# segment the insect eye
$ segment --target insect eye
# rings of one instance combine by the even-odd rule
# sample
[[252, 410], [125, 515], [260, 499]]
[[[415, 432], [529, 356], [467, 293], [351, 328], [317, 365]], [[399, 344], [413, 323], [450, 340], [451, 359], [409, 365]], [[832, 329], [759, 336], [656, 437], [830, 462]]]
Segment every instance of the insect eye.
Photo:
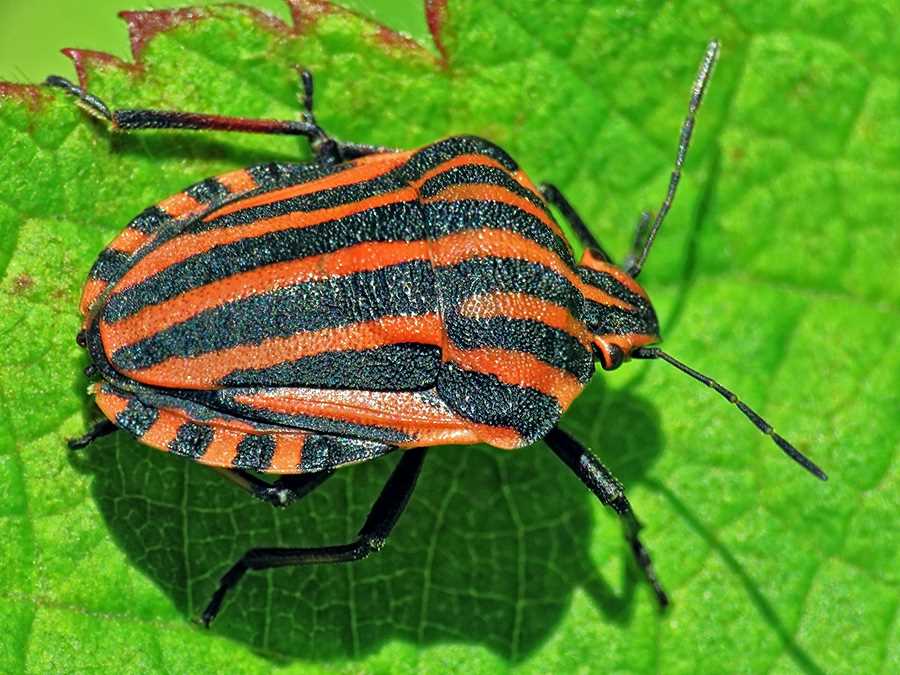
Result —
[[593, 348], [595, 356], [600, 363], [602, 368], [607, 371], [615, 370], [625, 361], [625, 353], [619, 346], [612, 344], [606, 344], [601, 347], [596, 345]]

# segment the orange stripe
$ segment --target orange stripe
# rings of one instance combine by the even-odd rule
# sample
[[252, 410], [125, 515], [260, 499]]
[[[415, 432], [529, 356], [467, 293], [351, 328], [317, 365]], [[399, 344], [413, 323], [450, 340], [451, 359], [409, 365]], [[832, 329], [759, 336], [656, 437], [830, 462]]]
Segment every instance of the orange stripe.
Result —
[[539, 189], [522, 170], [516, 170], [510, 174], [521, 186], [533, 193], [541, 199], [542, 203], [547, 204], [540, 192]]
[[276, 444], [270, 467], [266, 471], [267, 473], [286, 474], [294, 474], [299, 473], [299, 468], [302, 458], [302, 451], [307, 433], [278, 433], [273, 434]]
[[85, 317], [89, 314], [91, 307], [100, 295], [104, 292], [108, 285], [107, 281], [89, 278], [85, 284], [79, 306], [80, 313]]
[[216, 246], [226, 244], [261, 235], [284, 230], [305, 228], [331, 220], [341, 218], [383, 205], [416, 200], [413, 188], [407, 187], [391, 193], [379, 195], [345, 205], [308, 212], [298, 212], [261, 220], [245, 225], [219, 229], [193, 234], [183, 234], [147, 254], [116, 283], [116, 293], [120, 292], [159, 272], [192, 256], [208, 251]]
[[621, 299], [615, 297], [590, 284], [582, 282], [581, 291], [585, 298], [594, 302], [605, 305], [618, 307], [628, 311], [634, 312], [636, 309], [633, 305]]
[[272, 338], [253, 345], [243, 345], [194, 357], [173, 357], [146, 369], [124, 372], [134, 379], [154, 386], [202, 389], [218, 386], [219, 380], [237, 367], [257, 369], [269, 367], [283, 362], [330, 351], [370, 349], [385, 345], [413, 342], [440, 346], [443, 333], [442, 319], [434, 313], [410, 317], [387, 317], [375, 321], [358, 323], [348, 326], [298, 333], [286, 338]]
[[129, 399], [114, 393], [107, 391], [102, 386], [95, 389], [95, 403], [110, 421], [115, 422], [118, 415], [126, 409]]
[[203, 220], [208, 222], [217, 218], [243, 209], [270, 204], [274, 202], [373, 179], [390, 171], [405, 162], [412, 152], [401, 153], [383, 153], [378, 155], [379, 160], [357, 165], [339, 172], [311, 181], [275, 190], [265, 192], [257, 196], [227, 204], [205, 216]]
[[363, 156], [350, 161], [347, 164], [355, 167], [377, 163], [387, 161], [389, 156], [394, 156], [403, 155], [405, 160], [412, 155], [414, 151], [401, 151], [387, 150], [383, 152], [378, 152]]
[[427, 198], [422, 198], [423, 203], [429, 203], [443, 201], [476, 200], [485, 200], [501, 202], [526, 212], [538, 219], [568, 245], [566, 238], [559, 226], [547, 212], [526, 199], [517, 195], [502, 187], [490, 184], [464, 184], [449, 186], [435, 195]]
[[478, 154], [465, 154], [454, 157], [440, 164], [436, 167], [427, 171], [418, 179], [411, 183], [418, 189], [426, 181], [436, 176], [461, 166], [472, 165], [478, 165], [492, 167], [496, 168], [508, 174], [510, 173], [503, 165], [489, 157]]
[[436, 266], [446, 266], [455, 265], [468, 260], [481, 257], [497, 257], [523, 260], [545, 266], [563, 276], [578, 289], [583, 283], [578, 275], [555, 253], [524, 236], [514, 232], [486, 228], [477, 230], [466, 230], [443, 237], [434, 241], [432, 259]]
[[445, 350], [445, 357], [465, 369], [494, 375], [502, 382], [512, 385], [532, 388], [557, 400], [564, 411], [579, 394], [584, 386], [574, 375], [550, 365], [528, 353], [502, 349], [489, 348], [464, 350], [449, 346]]
[[411, 260], [428, 260], [428, 242], [379, 242], [363, 243], [330, 253], [269, 265], [232, 276], [183, 293], [170, 300], [145, 307], [137, 313], [114, 324], [100, 323], [101, 336], [108, 355], [126, 345], [132, 344], [174, 325], [189, 319], [202, 311], [243, 298], [306, 282], [377, 269]]
[[617, 266], [599, 259], [589, 249], [585, 249], [580, 262], [580, 265], [594, 271], [608, 274], [634, 293], [643, 297], [649, 299], [646, 292], [636, 281]]
[[185, 414], [175, 414], [172, 410], [161, 409], [156, 420], [141, 438], [141, 442], [166, 452], [169, 452], [169, 445], [176, 437], [178, 428], [187, 420]]
[[397, 447], [406, 448], [441, 445], [469, 445], [480, 442], [504, 449], [514, 449], [523, 445], [521, 436], [512, 428], [479, 424], [461, 419], [458, 426], [444, 426], [434, 425], [425, 429], [415, 440], [399, 443]]
[[107, 248], [124, 253], [129, 254], [134, 252], [150, 239], [150, 236], [133, 228], [127, 227], [109, 244]]
[[219, 427], [214, 424], [207, 425], [213, 430], [213, 437], [207, 449], [199, 461], [210, 466], [231, 467], [234, 459], [237, 453], [237, 444], [247, 435], [244, 433], [225, 428]]
[[353, 390], [329, 390], [313, 388], [275, 388], [263, 392], [236, 396], [235, 400], [239, 403], [261, 410], [291, 415], [310, 415], [366, 425], [385, 426], [411, 433], [426, 429], [435, 424], [456, 424], [460, 419], [444, 405], [432, 405], [415, 392], [385, 392]]
[[447, 444], [470, 444], [484, 441], [503, 448], [519, 447], [522, 438], [512, 429], [476, 424], [457, 415], [440, 401], [426, 400], [417, 392], [377, 392], [350, 390], [328, 390], [309, 388], [278, 388], [269, 391], [236, 397], [237, 402], [257, 409], [292, 415], [305, 414], [365, 425], [386, 426], [414, 436], [412, 440], [399, 444], [401, 448]]
[[205, 205], [193, 198], [185, 192], [180, 192], [158, 203], [158, 207], [174, 218], [178, 218], [206, 207]]
[[231, 193], [239, 193], [248, 191], [256, 188], [258, 184], [249, 172], [244, 169], [239, 169], [219, 176], [215, 179], [220, 183]]
[[610, 360], [609, 355], [608, 345], [615, 345], [623, 350], [628, 358], [634, 349], [661, 341], [658, 335], [649, 335], [637, 333], [630, 333], [628, 334], [616, 334], [598, 335], [594, 337], [594, 343], [601, 349], [608, 364]]
[[462, 316], [478, 319], [483, 318], [504, 317], [508, 318], [540, 321], [546, 325], [564, 332], [577, 339], [586, 349], [590, 350], [591, 336], [584, 324], [575, 318], [567, 308], [554, 304], [535, 296], [512, 292], [494, 292], [481, 295], [470, 296], [460, 304], [459, 311]]

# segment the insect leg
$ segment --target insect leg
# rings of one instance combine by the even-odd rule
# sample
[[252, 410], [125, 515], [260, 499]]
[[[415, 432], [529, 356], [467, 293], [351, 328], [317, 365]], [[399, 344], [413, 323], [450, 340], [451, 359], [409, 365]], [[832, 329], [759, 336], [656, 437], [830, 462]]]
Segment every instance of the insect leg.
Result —
[[629, 544], [636, 561], [656, 595], [660, 607], [665, 608], [668, 603], [668, 598], [658, 579], [649, 553], [638, 537], [641, 526], [635, 515], [620, 483], [602, 463], [574, 438], [558, 427], [554, 427], [544, 439], [547, 444], [567, 465], [604, 505], [615, 511], [624, 527], [626, 540]]
[[224, 476], [253, 496], [276, 507], [286, 507], [313, 491], [333, 474], [333, 470], [325, 470], [313, 473], [289, 475], [283, 475], [272, 483], [268, 482], [249, 472], [239, 469], [216, 469]]
[[95, 117], [109, 123], [113, 130], [168, 129], [211, 130], [252, 133], [303, 136], [308, 139], [315, 155], [320, 162], [333, 163], [388, 149], [369, 146], [341, 143], [330, 138], [312, 119], [309, 112], [303, 114], [304, 119], [299, 121], [290, 120], [258, 119], [168, 110], [142, 109], [112, 109], [99, 98], [60, 76], [50, 76], [45, 81], [45, 85], [60, 88], [76, 98], [80, 106]]
[[222, 576], [219, 586], [202, 615], [202, 622], [208, 626], [218, 613], [225, 596], [249, 570], [262, 570], [277, 567], [327, 563], [350, 562], [362, 559], [381, 549], [408, 502], [413, 490], [428, 448], [417, 448], [405, 451], [374, 504], [356, 539], [349, 544], [311, 548], [265, 548], [251, 549]]
[[395, 151], [385, 147], [363, 144], [348, 143], [336, 140], [324, 131], [315, 118], [313, 109], [314, 95], [314, 83], [312, 73], [305, 69], [298, 69], [301, 82], [302, 94], [301, 103], [304, 109], [301, 120], [319, 129], [320, 135], [316, 138], [310, 138], [310, 143], [313, 151], [320, 162], [327, 164], [331, 164], [381, 152]]
[[542, 183], [539, 187], [542, 195], [547, 202], [558, 209], [574, 231], [579, 240], [583, 246], [593, 251], [598, 257], [607, 262], [612, 262], [610, 257], [589, 230], [584, 222], [561, 192], [554, 184]]
[[81, 437], [69, 439], [67, 442], [68, 447], [73, 450], [80, 449], [86, 447], [96, 440], [102, 437], [111, 434], [119, 429], [114, 423], [107, 419], [102, 419], [96, 423]]

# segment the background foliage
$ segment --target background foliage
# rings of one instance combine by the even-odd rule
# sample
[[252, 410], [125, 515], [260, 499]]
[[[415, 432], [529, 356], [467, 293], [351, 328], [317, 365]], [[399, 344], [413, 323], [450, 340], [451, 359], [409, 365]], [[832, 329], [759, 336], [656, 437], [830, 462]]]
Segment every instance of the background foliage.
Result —
[[898, 672], [898, 497], [900, 241], [900, 139], [897, 11], [890, 2], [631, 2], [614, 4], [452, 0], [432, 3], [442, 51], [411, 44], [356, 16], [313, 2], [298, 3], [286, 25], [233, 7], [183, 14], [141, 45], [135, 64], [83, 53], [78, 60], [92, 90], [118, 106], [153, 106], [289, 118], [297, 115], [293, 63], [307, 64], [318, 75], [320, 120], [342, 138], [411, 147], [457, 131], [483, 134], [507, 148], [535, 178], [559, 183], [612, 252], [625, 252], [639, 210], [657, 206], [665, 185], [692, 77], [708, 36], [722, 39], [723, 54], [701, 117], [682, 192], [642, 278], [659, 310], [668, 349], [735, 388], [831, 474], [825, 485], [802, 473], [714, 395], [661, 364], [634, 364], [598, 377], [564, 420], [625, 482], [674, 601], [662, 617], [631, 567], [615, 522], [540, 444], [513, 454], [482, 448], [444, 448], [432, 453], [410, 507], [383, 553], [358, 565], [249, 574], [209, 634], [193, 623], [227, 565], [250, 545], [333, 543], [351, 538], [395, 459], [343, 471], [302, 503], [282, 513], [253, 502], [207, 470], [114, 436], [74, 456], [63, 445], [98, 415], [84, 393], [86, 360], [74, 343], [80, 285], [97, 252], [137, 210], [205, 176], [268, 158], [309, 156], [295, 140], [183, 134], [112, 136], [62, 97], [36, 88], [0, 84], [0, 597], [0, 671], [108, 670], [123, 672], [422, 672], [519, 670], [529, 672]]

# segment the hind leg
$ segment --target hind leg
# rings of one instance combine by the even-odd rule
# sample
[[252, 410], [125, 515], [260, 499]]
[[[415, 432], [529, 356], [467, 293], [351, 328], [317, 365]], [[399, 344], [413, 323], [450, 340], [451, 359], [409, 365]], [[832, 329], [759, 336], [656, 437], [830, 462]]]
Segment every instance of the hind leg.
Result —
[[351, 562], [362, 559], [381, 549], [407, 504], [415, 485], [428, 448], [417, 448], [405, 451], [375, 502], [355, 540], [348, 544], [311, 548], [258, 548], [247, 551], [222, 577], [219, 585], [202, 616], [203, 623], [208, 627], [219, 612], [225, 596], [250, 570], [258, 571], [278, 567], [328, 563]]

